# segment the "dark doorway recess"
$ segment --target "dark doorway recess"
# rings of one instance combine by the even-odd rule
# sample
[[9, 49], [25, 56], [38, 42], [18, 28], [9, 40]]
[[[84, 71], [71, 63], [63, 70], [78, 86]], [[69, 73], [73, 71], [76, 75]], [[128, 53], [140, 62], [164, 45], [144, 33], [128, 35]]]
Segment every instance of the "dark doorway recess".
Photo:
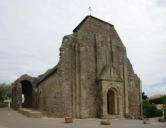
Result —
[[32, 108], [32, 84], [28, 81], [23, 81], [21, 82], [22, 84], [22, 93], [24, 96], [24, 102], [22, 104], [23, 107], [26, 108]]
[[108, 93], [107, 94], [107, 106], [108, 114], [115, 114], [115, 94], [113, 90], [109, 89]]

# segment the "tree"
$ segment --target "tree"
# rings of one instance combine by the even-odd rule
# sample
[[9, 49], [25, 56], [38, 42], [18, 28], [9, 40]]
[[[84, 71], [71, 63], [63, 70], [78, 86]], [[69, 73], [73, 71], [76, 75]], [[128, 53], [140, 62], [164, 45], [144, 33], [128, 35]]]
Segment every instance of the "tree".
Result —
[[4, 101], [3, 100], [3, 97], [5, 93], [5, 90], [3, 86], [0, 86], [0, 102]]
[[5, 99], [10, 99], [12, 94], [12, 91], [11, 86], [4, 83], [0, 84], [0, 102], [1, 102]]
[[166, 104], [166, 96], [162, 96], [162, 97], [155, 99], [149, 100], [150, 103], [155, 104]]
[[142, 99], [145, 100], [148, 98], [147, 94], [146, 96], [144, 91], [142, 94]]

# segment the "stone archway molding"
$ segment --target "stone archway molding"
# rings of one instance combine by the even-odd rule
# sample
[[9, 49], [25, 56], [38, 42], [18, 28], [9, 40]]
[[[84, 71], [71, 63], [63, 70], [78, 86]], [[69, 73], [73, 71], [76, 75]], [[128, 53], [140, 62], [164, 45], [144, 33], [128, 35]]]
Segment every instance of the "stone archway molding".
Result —
[[36, 106], [36, 92], [37, 94], [36, 89], [36, 83], [35, 85], [36, 78], [30, 76], [26, 74], [23, 75], [16, 80], [12, 85], [12, 98], [13, 96], [12, 100], [13, 108], [17, 110], [17, 109], [22, 107], [22, 83], [20, 82], [26, 81], [30, 82], [32, 86], [32, 94], [33, 100], [32, 107], [35, 108]]
[[113, 105], [111, 105], [112, 108], [113, 106], [114, 112], [113, 110], [112, 115], [118, 115], [119, 113], [119, 93], [116, 88], [112, 87], [108, 89], [106, 94], [108, 95], [106, 97], [107, 99], [107, 114], [111, 114], [110, 115], [112, 114], [108, 112], [111, 110], [108, 110], [109, 109], [108, 106], [110, 107], [109, 105], [112, 103], [108, 103], [111, 101], [108, 101], [109, 96], [108, 98], [108, 96], [109, 91], [112, 91], [114, 95], [113, 97], [112, 97], [114, 101]]
[[[103, 81], [101, 82], [102, 94], [102, 102], [103, 104], [101, 108], [102, 110], [101, 109], [102, 113], [102, 118], [119, 118], [123, 117], [123, 100], [124, 100], [122, 96], [123, 92], [122, 93], [123, 88], [122, 87], [123, 83], [119, 82], [111, 81]], [[116, 104], [115, 105], [115, 112], [114, 114], [110, 114], [109, 115], [108, 110], [107, 106], [108, 108], [107, 98], [107, 94], [110, 89], [114, 91], [115, 95]]]

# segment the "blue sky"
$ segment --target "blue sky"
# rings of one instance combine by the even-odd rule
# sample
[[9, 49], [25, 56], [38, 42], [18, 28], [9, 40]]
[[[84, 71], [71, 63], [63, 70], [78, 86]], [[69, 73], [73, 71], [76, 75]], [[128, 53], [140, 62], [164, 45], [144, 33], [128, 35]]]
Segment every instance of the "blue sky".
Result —
[[93, 0], [30, 0], [0, 0], [0, 45], [1, 43], [0, 52], [0, 82], [10, 83], [23, 74], [29, 74], [33, 76], [37, 76], [52, 67], [56, 65], [59, 59], [59, 48], [61, 44], [63, 36], [73, 33], [72, 31], [86, 15], [89, 15], [88, 7], [92, 6], [92, 15], [108, 22], [114, 25], [127, 49], [127, 54], [132, 64], [135, 71], [142, 80], [142, 88], [149, 96], [160, 93], [165, 94], [166, 92], [166, 30], [166, 0]]

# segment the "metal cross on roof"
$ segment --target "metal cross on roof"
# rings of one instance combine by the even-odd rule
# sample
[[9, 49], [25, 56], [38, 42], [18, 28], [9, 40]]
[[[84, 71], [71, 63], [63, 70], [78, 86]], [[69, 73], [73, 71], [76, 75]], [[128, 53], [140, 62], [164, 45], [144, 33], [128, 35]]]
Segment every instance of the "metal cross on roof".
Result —
[[91, 16], [92, 9], [91, 6], [89, 6], [89, 11]]

